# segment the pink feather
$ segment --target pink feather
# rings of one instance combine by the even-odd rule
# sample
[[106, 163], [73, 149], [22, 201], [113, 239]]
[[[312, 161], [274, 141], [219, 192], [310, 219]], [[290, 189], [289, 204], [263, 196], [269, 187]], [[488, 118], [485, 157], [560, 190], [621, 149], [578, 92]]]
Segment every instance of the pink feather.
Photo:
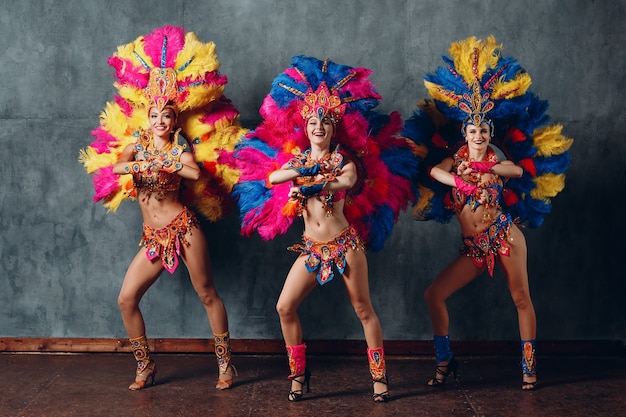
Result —
[[118, 140], [108, 132], [101, 127], [100, 125], [97, 129], [91, 131], [91, 135], [94, 137], [94, 140], [90, 146], [99, 154], [106, 153], [110, 153], [111, 145], [112, 143]]
[[92, 178], [95, 191], [95, 194], [92, 201], [98, 201], [114, 193], [119, 189], [119, 185], [117, 181], [119, 175], [113, 174], [113, 166], [102, 168], [97, 171]]
[[184, 47], [185, 31], [183, 27], [169, 26], [165, 26], [154, 30], [151, 34], [144, 36], [144, 50], [146, 54], [151, 60], [153, 67], [163, 67], [161, 64], [164, 37], [167, 37], [165, 67], [175, 68], [175, 60], [180, 50]]

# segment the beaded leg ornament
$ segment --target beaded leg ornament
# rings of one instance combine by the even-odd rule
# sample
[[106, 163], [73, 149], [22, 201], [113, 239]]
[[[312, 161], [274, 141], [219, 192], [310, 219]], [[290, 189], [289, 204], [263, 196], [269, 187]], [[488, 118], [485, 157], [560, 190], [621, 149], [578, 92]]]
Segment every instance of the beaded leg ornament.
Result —
[[521, 364], [522, 366], [523, 376], [528, 378], [535, 377], [535, 381], [530, 382], [526, 381], [522, 381], [522, 390], [532, 390], [536, 388], [536, 369], [535, 346], [535, 340], [521, 340], [522, 350], [522, 360]]
[[[310, 372], [306, 366], [306, 344], [302, 343], [302, 344], [290, 346], [286, 346], [290, 371], [288, 378], [300, 384], [301, 388], [296, 390], [290, 389], [288, 396], [288, 400], [293, 402], [298, 401], [302, 398], [304, 385], [307, 384], [307, 392], [310, 392], [309, 382], [310, 376]], [[305, 380], [301, 380], [303, 376]]]
[[440, 336], [434, 335], [434, 342], [437, 365], [435, 369], [435, 377], [427, 382], [427, 386], [438, 387], [444, 385], [448, 376], [452, 373], [455, 379], [456, 378], [458, 367], [458, 363], [453, 354], [450, 347], [450, 341], [448, 335], [444, 336]]
[[[381, 383], [387, 386], [388, 384], [388, 378], [386, 372], [386, 365], [385, 360], [384, 349], [382, 346], [374, 349], [367, 348], [367, 355], [369, 364], [369, 368], [372, 379], [372, 384]], [[387, 400], [389, 396], [388, 389], [382, 392], [374, 392], [372, 397], [375, 402], [383, 402]]]
[[[231, 353], [229, 333], [228, 331], [222, 334], [214, 334], [215, 352], [218, 365], [220, 378], [217, 380], [216, 389], [222, 390], [230, 388], [233, 382], [233, 375], [238, 376], [237, 370], [231, 363]], [[222, 375], [226, 375], [231, 378], [222, 377]]]
[[448, 336], [439, 336], [435, 335], [434, 338], [435, 351], [436, 355], [436, 359], [438, 363], [448, 361], [452, 358], [453, 354], [450, 347], [450, 342]]

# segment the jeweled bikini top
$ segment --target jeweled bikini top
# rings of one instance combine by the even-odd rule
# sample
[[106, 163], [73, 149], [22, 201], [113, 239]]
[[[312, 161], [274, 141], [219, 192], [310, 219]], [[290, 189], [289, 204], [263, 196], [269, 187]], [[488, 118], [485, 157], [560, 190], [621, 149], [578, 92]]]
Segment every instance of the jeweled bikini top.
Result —
[[180, 158], [183, 153], [190, 151], [189, 143], [179, 134], [180, 129], [171, 134], [172, 136], [169, 144], [160, 149], [155, 148], [152, 135], [149, 131], [141, 131], [138, 139], [135, 145], [135, 161], [142, 161], [151, 162], [157, 159], [163, 161], [163, 169], [155, 172], [149, 169], [137, 173], [133, 173], [133, 181], [135, 190], [139, 192], [155, 193], [159, 196], [163, 196], [166, 193], [179, 190], [182, 177], [175, 172], [181, 168]]

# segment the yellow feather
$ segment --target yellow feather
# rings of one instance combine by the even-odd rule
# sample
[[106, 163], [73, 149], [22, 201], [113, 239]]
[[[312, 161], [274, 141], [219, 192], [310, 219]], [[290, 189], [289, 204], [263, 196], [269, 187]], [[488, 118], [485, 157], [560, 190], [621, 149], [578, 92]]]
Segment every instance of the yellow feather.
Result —
[[212, 41], [206, 43], [199, 41], [194, 32], [188, 32], [185, 36], [185, 43], [184, 47], [178, 54], [176, 58], [175, 65], [176, 69], [180, 68], [192, 58], [194, 59], [182, 70], [178, 72], [178, 78], [180, 81], [189, 77], [196, 78], [202, 76], [208, 72], [214, 71], [218, 69], [220, 65], [215, 50], [215, 45]]
[[205, 105], [219, 98], [223, 95], [224, 87], [223, 85], [209, 84], [199, 84], [201, 85], [192, 86], [187, 89], [188, 93], [189, 93], [184, 102], [180, 106], [181, 111], [184, 111], [188, 109], [195, 108]]
[[441, 101], [447, 104], [452, 107], [458, 106], [458, 102], [461, 98], [461, 96], [453, 95], [457, 98], [452, 98], [444, 94], [443, 94], [441, 90], [448, 91], [444, 89], [439, 85], [425, 80], [424, 83], [427, 90], [430, 96], [435, 100]]
[[117, 55], [121, 58], [134, 61], [136, 59], [134, 56], [133, 51], [135, 50], [137, 41], [143, 37], [139, 37], [134, 41], [130, 43], [118, 46], [117, 48], [116, 55]]
[[545, 126], [537, 129], [533, 132], [533, 143], [537, 148], [537, 155], [542, 156], [549, 156], [561, 154], [567, 151], [571, 146], [573, 142], [573, 139], [563, 136], [561, 133], [563, 126], [559, 124], [549, 126]]
[[109, 166], [113, 164], [117, 161], [118, 155], [111, 153], [98, 153], [91, 147], [89, 147], [85, 150], [81, 150], [79, 156], [79, 162], [81, 162], [86, 169], [87, 173], [91, 174], [101, 168]]
[[185, 119], [181, 121], [181, 125], [183, 129], [189, 140], [192, 140], [196, 138], [201, 138], [208, 133], [213, 132], [215, 129], [213, 125], [209, 125], [201, 121], [201, 118], [206, 115], [201, 111], [195, 111], [191, 112], [185, 112], [184, 115]]
[[547, 199], [555, 196], [565, 188], [565, 174], [557, 174], [548, 173], [533, 179], [537, 186], [530, 193], [531, 197], [535, 199]]
[[461, 41], [452, 43], [449, 49], [450, 54], [454, 61], [454, 65], [456, 70], [463, 78], [468, 85], [471, 85], [476, 76], [473, 69], [474, 56], [473, 56], [475, 48], [478, 54], [477, 69], [477, 76], [480, 80], [486, 71], [495, 67], [500, 57], [500, 53], [501, 45], [496, 44], [495, 38], [492, 34], [485, 41], [479, 40], [473, 36]]
[[433, 191], [418, 184], [418, 192], [420, 196], [417, 203], [414, 207], [412, 211], [412, 215], [417, 219], [423, 219], [422, 213], [427, 209], [430, 204], [430, 200], [435, 195]]
[[120, 96], [136, 107], [144, 107], [149, 108], [150, 103], [143, 90], [139, 88], [121, 84], [115, 82], [114, 85], [117, 89]]
[[238, 182], [240, 175], [241, 175], [239, 171], [228, 167], [227, 165], [223, 165], [219, 164], [216, 168], [217, 173], [219, 174], [222, 179], [224, 185], [227, 187], [227, 191], [230, 193], [235, 184]]
[[493, 99], [510, 99], [525, 94], [532, 83], [531, 76], [527, 73], [518, 73], [513, 79], [506, 82], [498, 81], [494, 83], [490, 96]]
[[215, 150], [214, 144], [208, 142], [196, 144], [194, 149], [195, 153], [196, 161], [216, 161], [218, 155]]

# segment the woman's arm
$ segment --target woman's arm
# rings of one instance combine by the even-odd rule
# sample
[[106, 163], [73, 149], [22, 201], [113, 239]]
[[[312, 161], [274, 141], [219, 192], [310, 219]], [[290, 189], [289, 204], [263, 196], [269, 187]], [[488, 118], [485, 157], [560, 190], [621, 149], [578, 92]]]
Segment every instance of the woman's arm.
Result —
[[[180, 157], [180, 162], [182, 166], [179, 170], [175, 171], [178, 175], [184, 178], [193, 180], [197, 180], [200, 176], [200, 169], [195, 159], [194, 155], [190, 152], [183, 152]], [[162, 160], [158, 162], [162, 164]]]
[[446, 158], [441, 162], [433, 167], [430, 172], [430, 176], [437, 181], [443, 184], [448, 185], [452, 187], [456, 186], [455, 180], [455, 176], [450, 172], [452, 168], [454, 162], [452, 158]]
[[491, 168], [491, 172], [505, 178], [520, 178], [523, 174], [523, 170], [520, 166], [516, 165], [511, 161], [505, 160], [495, 165]]
[[268, 178], [270, 184], [274, 185], [281, 184], [286, 182], [295, 180], [300, 175], [298, 172], [291, 168], [288, 163], [283, 165], [280, 169], [271, 172]]
[[[134, 172], [142, 172], [140, 171], [146, 168], [141, 166], [142, 164], [137, 162], [133, 162], [135, 155], [135, 148], [134, 144], [130, 144], [125, 147], [113, 168], [113, 173], [120, 175], [127, 174]], [[133, 171], [133, 167], [136, 163], [138, 171]]]
[[349, 161], [342, 167], [340, 172], [333, 181], [327, 182], [323, 190], [334, 191], [338, 191], [352, 188], [357, 180], [356, 166], [353, 162]]
[[459, 165], [457, 174], [462, 175], [468, 175], [473, 172], [486, 173], [490, 173], [498, 175], [505, 178], [520, 178], [523, 173], [523, 169], [519, 166], [515, 165], [512, 161], [505, 160], [501, 162], [464, 161]]

